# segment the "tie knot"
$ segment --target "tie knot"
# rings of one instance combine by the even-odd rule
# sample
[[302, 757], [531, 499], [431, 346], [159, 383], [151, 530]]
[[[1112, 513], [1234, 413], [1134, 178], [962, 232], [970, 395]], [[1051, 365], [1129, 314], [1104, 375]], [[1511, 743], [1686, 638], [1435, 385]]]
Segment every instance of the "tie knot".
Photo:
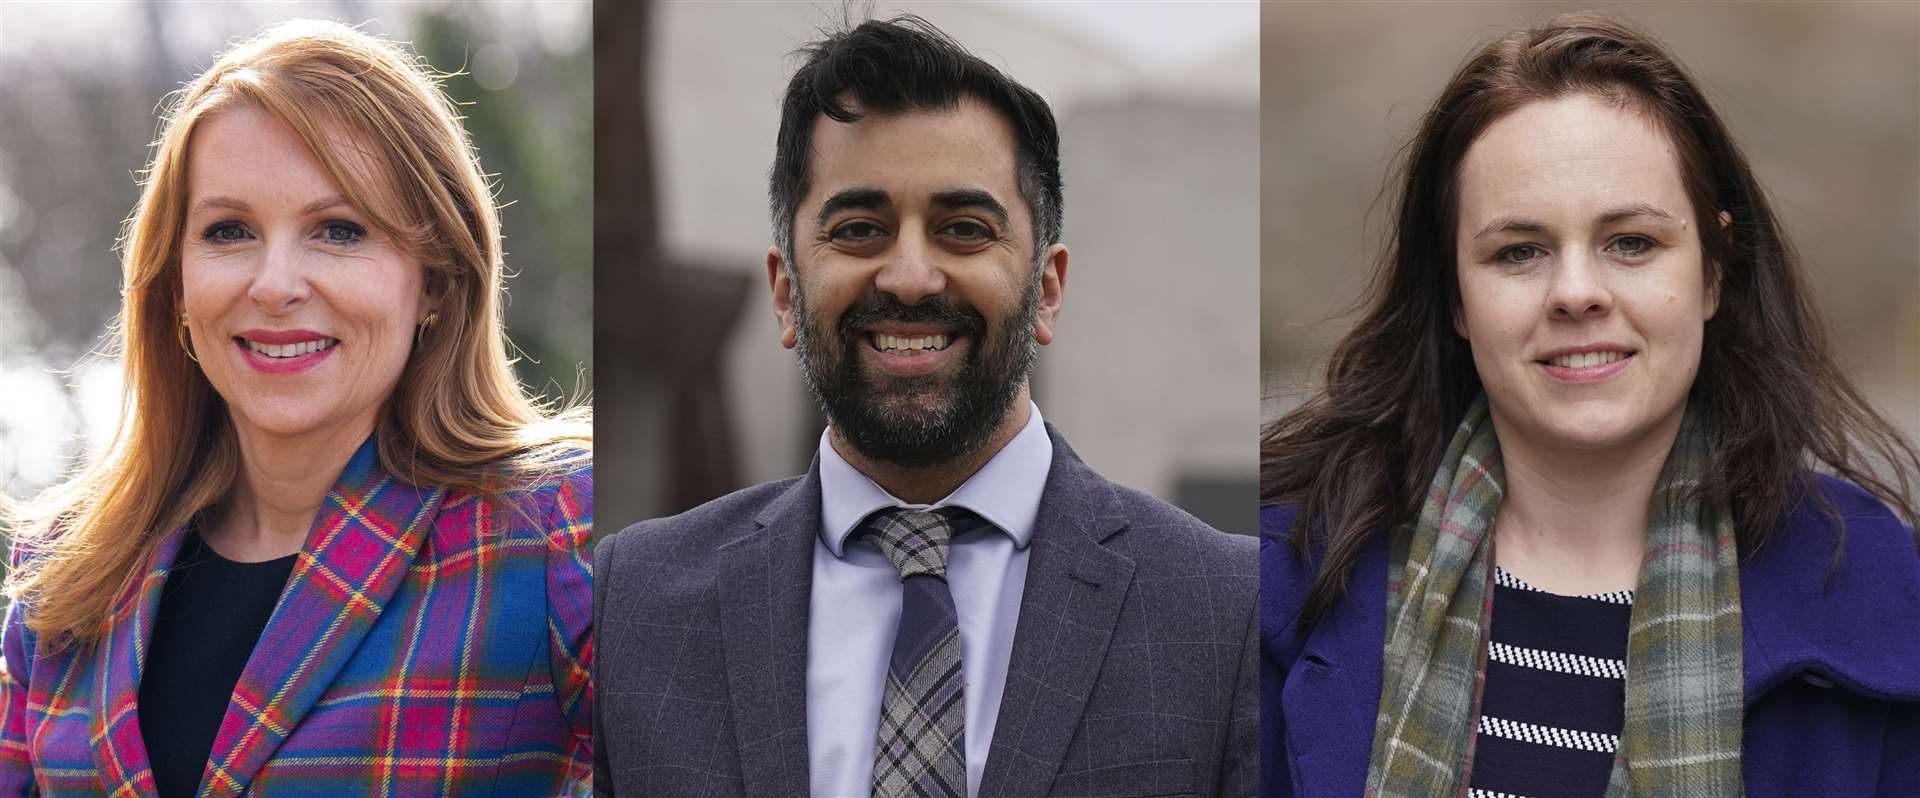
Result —
[[926, 574], [945, 580], [947, 572], [949, 544], [954, 532], [953, 519], [948, 515], [950, 508], [935, 512], [921, 511], [897, 507], [875, 513], [866, 522], [868, 531], [874, 541], [897, 569], [902, 580], [915, 575]]

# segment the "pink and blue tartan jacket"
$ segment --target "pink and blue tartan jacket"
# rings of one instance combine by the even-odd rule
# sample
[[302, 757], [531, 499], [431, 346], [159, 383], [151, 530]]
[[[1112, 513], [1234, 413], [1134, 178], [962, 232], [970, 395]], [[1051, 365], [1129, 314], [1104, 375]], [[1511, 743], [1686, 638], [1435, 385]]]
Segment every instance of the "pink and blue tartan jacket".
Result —
[[[587, 795], [591, 789], [590, 667], [592, 467], [556, 479], [517, 487], [493, 501], [404, 483], [382, 469], [371, 440], [354, 455], [328, 496], [274, 611], [237, 684], [202, 777], [201, 796], [520, 796]], [[183, 537], [183, 528], [168, 531], [141, 579], [131, 586], [102, 640], [90, 648], [40, 653], [17, 605], [6, 612], [0, 704], [0, 795], [145, 796], [155, 789], [137, 718], [136, 700], [145, 650], [165, 579]]]

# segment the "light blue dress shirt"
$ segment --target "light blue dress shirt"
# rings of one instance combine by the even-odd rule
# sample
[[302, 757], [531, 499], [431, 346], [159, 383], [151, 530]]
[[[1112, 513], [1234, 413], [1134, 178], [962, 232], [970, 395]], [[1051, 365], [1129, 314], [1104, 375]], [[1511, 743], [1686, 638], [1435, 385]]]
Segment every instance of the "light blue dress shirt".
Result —
[[968, 796], [978, 794], [1005, 683], [1026, 578], [1030, 540], [1054, 450], [1037, 407], [1029, 403], [1030, 417], [1020, 432], [959, 488], [935, 505], [915, 505], [896, 499], [842, 459], [823, 432], [819, 448], [823, 524], [814, 551], [809, 609], [806, 681], [807, 733], [811, 795], [817, 798], [870, 796], [878, 726], [888, 664], [902, 608], [902, 587], [895, 567], [868, 538], [848, 539], [860, 521], [875, 510], [895, 506], [927, 509], [953, 505], [971, 510], [993, 525], [954, 539], [950, 545], [948, 582], [957, 612], [962, 651]]

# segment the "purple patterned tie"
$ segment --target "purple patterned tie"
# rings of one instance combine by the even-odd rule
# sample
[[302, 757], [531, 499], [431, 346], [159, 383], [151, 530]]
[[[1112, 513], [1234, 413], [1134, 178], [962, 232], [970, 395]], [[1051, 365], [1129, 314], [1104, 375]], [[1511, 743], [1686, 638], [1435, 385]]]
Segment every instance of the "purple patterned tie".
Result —
[[985, 523], [975, 514], [952, 507], [933, 512], [894, 508], [875, 513], [865, 521], [866, 529], [902, 576], [903, 603], [882, 704], [872, 782], [876, 798], [965, 798], [967, 791], [964, 730], [965, 712], [960, 643], [954, 602], [946, 581], [949, 545], [952, 537]]

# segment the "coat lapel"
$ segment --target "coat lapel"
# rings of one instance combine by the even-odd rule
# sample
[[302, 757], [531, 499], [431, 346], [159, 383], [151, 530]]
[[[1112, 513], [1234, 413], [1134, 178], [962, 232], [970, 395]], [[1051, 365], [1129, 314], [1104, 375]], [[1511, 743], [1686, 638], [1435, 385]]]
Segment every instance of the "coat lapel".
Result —
[[140, 580], [131, 585], [116, 606], [129, 608], [114, 619], [95, 656], [90, 727], [90, 737], [104, 795], [148, 794], [155, 789], [149, 758], [138, 724], [137, 697], [146, 651], [168, 573], [182, 543], [187, 526], [181, 525], [164, 534]]
[[238, 796], [322, 695], [353, 654], [401, 583], [430, 531], [445, 490], [420, 488], [400, 481], [380, 466], [374, 441], [370, 438], [355, 454], [328, 495], [294, 567], [290, 580], [240, 677], [214, 741], [202, 784], [202, 796]]
[[725, 666], [744, 786], [748, 796], [787, 796], [809, 781], [805, 693], [806, 681], [808, 612], [813, 548], [819, 533], [821, 505], [818, 458], [807, 474], [768, 505], [736, 539], [722, 545], [719, 596]]
[[1035, 525], [1024, 592], [998, 718], [979, 795], [1045, 795], [1063, 761], [1098, 676], [1134, 573], [1134, 561], [1102, 545], [1126, 525], [1111, 486], [1079, 460], [1054, 428], [1048, 424], [1054, 455]]
[[[1844, 541], [1814, 501], [1800, 501], [1763, 547], [1747, 552], [1739, 567], [1742, 592], [1744, 691], [1748, 707], [1778, 684], [1802, 677], [1819, 686], [1841, 686], [1855, 694], [1883, 701], [1920, 701], [1920, 621], [1920, 560], [1916, 560], [1913, 533], [1875, 499], [1851, 484], [1821, 476], [1824, 491], [1846, 522]], [[1839, 544], [1846, 548], [1837, 565], [1832, 559]]]
[[1300, 782], [1302, 796], [1354, 796], [1363, 793], [1380, 699], [1386, 615], [1387, 535], [1375, 535], [1362, 549], [1349, 578], [1345, 597], [1311, 626], [1282, 694], [1288, 744], [1296, 761], [1292, 771]]

